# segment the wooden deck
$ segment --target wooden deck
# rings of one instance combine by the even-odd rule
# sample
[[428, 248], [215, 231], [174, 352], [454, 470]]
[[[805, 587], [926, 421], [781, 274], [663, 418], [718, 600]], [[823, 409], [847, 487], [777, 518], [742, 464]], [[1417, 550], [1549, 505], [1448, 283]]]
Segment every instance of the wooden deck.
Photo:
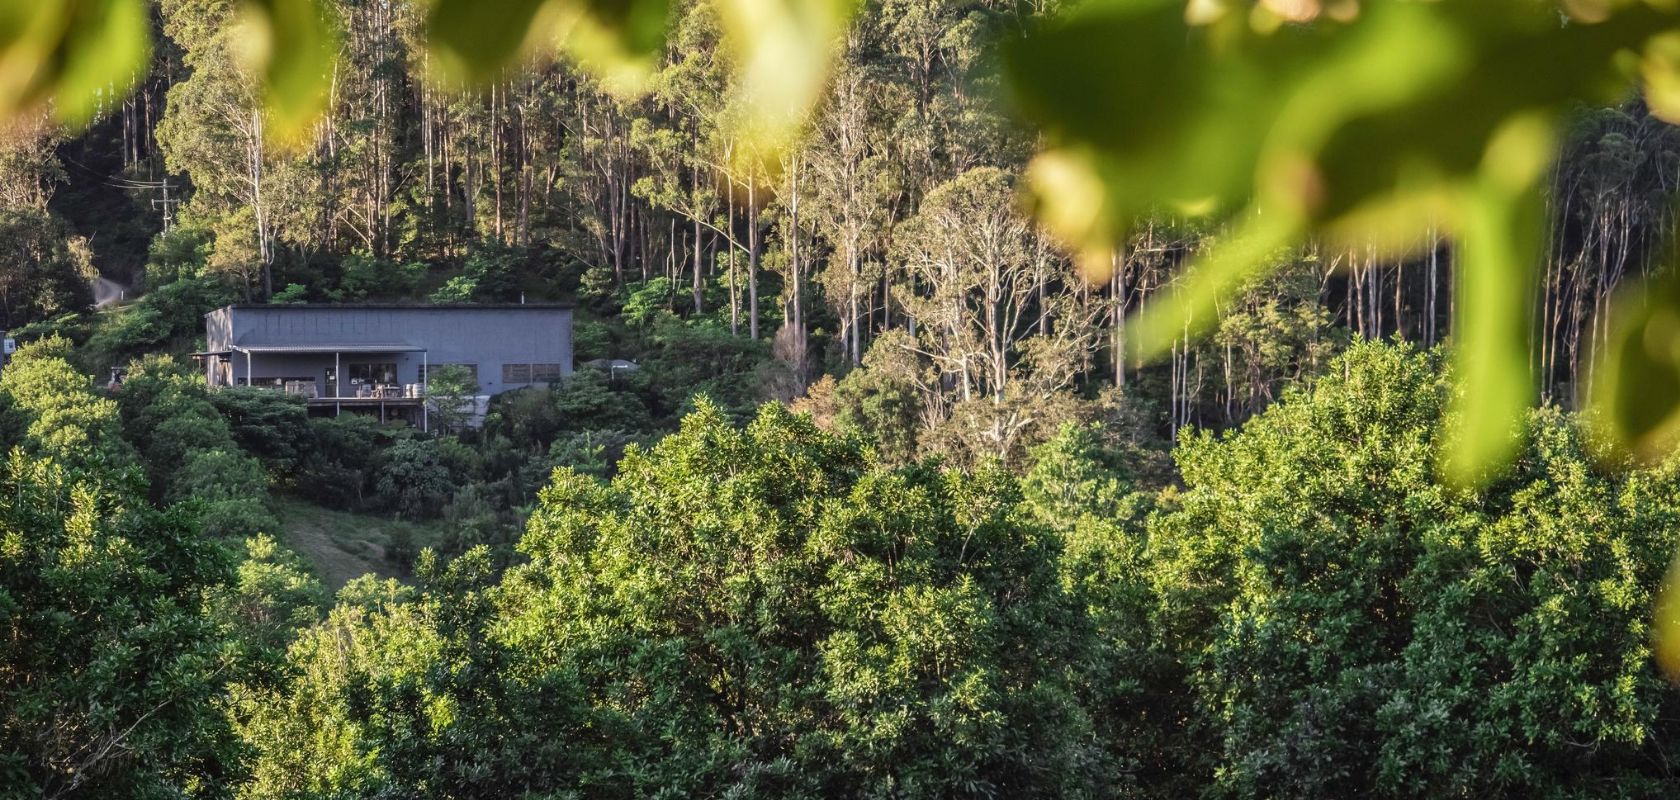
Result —
[[390, 407], [403, 406], [417, 406], [423, 403], [424, 398], [396, 396], [388, 397], [367, 397], [347, 396], [345, 397], [313, 397], [307, 398], [308, 404], [312, 406], [377, 407], [382, 405]]

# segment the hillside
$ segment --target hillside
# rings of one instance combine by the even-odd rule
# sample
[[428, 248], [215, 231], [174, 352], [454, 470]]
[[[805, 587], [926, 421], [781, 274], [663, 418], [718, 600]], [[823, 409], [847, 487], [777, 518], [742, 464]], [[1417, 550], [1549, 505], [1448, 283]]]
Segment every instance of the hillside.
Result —
[[1680, 796], [1680, 386], [1680, 286], [1673, 272], [1680, 184], [1680, 6], [1653, 0], [1099, 0], [1079, 3], [590, 0], [95, 0], [13, 5], [0, 29], [0, 331], [19, 344], [0, 380], [0, 799], [748, 798], [1635, 798]]

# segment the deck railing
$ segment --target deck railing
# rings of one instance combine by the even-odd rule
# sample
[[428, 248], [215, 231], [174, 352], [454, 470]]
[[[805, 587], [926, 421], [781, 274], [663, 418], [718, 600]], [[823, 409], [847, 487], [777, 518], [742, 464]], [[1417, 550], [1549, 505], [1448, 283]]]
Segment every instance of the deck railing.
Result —
[[288, 395], [296, 396], [311, 400], [344, 400], [367, 399], [402, 400], [417, 400], [425, 397], [425, 388], [423, 384], [414, 383], [406, 384], [356, 384], [346, 386], [347, 394], [337, 395], [321, 391], [320, 384], [315, 381], [302, 380], [300, 381], [286, 381], [280, 384], [256, 384], [260, 388], [278, 389]]

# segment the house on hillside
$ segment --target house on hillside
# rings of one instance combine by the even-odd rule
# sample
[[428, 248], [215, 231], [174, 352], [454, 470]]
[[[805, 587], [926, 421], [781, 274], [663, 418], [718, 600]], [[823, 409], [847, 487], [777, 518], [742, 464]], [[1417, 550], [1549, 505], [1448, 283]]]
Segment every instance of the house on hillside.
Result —
[[480, 387], [474, 402], [475, 416], [482, 414], [489, 397], [509, 390], [558, 382], [573, 371], [571, 306], [556, 304], [401, 305], [387, 304], [235, 304], [206, 314], [206, 350], [197, 354], [211, 388], [246, 385], [272, 388], [306, 398], [312, 413], [337, 415], [346, 411], [376, 414], [382, 419], [400, 418], [427, 428], [427, 374], [445, 365], [463, 365]]

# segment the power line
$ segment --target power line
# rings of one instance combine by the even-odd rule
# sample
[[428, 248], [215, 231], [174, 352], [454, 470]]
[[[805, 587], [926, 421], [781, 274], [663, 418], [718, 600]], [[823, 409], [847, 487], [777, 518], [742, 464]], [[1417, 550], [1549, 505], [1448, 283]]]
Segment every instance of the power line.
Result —
[[76, 159], [64, 154], [61, 158], [66, 162], [78, 168], [107, 186], [130, 191], [146, 191], [161, 190], [162, 198], [151, 200], [152, 208], [161, 210], [162, 224], [162, 231], [166, 234], [171, 230], [173, 218], [172, 207], [182, 201], [170, 198], [170, 190], [177, 187], [171, 183], [167, 174], [163, 179], [155, 181], [140, 181], [120, 176], [113, 176], [101, 173]]

